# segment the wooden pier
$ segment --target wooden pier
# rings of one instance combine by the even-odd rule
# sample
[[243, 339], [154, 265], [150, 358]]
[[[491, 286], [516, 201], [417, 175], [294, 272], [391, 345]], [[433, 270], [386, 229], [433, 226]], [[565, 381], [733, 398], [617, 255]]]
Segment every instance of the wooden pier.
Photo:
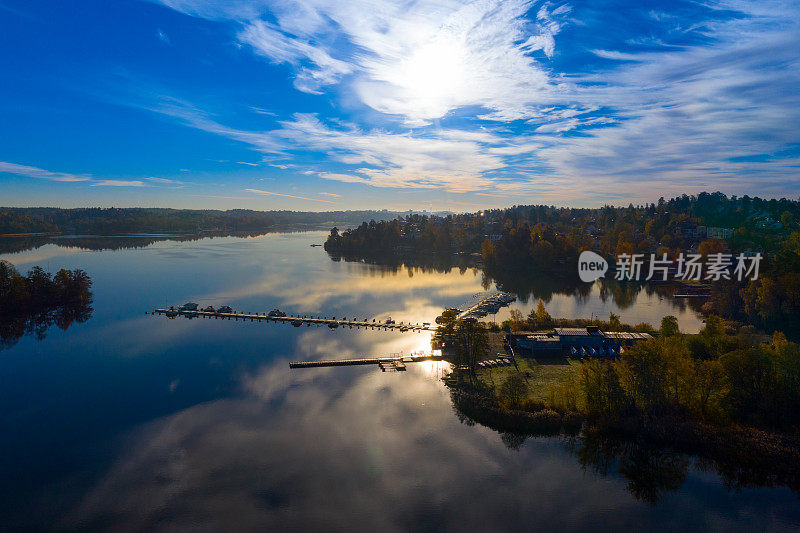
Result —
[[437, 328], [428, 324], [410, 323], [393, 323], [381, 322], [376, 319], [370, 320], [366, 319], [360, 320], [354, 317], [352, 319], [331, 317], [297, 316], [270, 316], [266, 313], [244, 313], [238, 312], [222, 313], [214, 311], [166, 309], [161, 308], [153, 310], [153, 314], [169, 316], [173, 318], [180, 316], [188, 318], [198, 318], [220, 320], [237, 320], [256, 322], [263, 322], [286, 323], [299, 327], [303, 325], [309, 326], [314, 325], [325, 325], [333, 329], [340, 327], [357, 328], [366, 328], [398, 331], [403, 332], [434, 332]]
[[422, 352], [413, 353], [406, 356], [395, 354], [390, 356], [374, 358], [329, 360], [292, 362], [288, 363], [290, 368], [311, 368], [341, 366], [374, 365], [378, 365], [382, 371], [406, 371], [406, 364], [427, 361], [441, 361], [443, 357], [440, 351], [435, 351], [430, 353]]

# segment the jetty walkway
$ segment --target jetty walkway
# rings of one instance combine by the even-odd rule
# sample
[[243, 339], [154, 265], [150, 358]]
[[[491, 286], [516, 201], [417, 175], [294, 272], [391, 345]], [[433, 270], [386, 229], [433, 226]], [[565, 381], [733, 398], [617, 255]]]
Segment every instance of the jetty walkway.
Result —
[[443, 358], [441, 351], [435, 351], [431, 352], [415, 352], [406, 356], [395, 354], [384, 357], [353, 359], [329, 360], [308, 361], [294, 362], [289, 363], [290, 368], [309, 368], [343, 366], [370, 365], [378, 365], [382, 371], [406, 371], [406, 364], [427, 361], [437, 361]]
[[[247, 313], [234, 311], [228, 305], [216, 309], [210, 306], [205, 309], [199, 309], [197, 303], [189, 302], [181, 306], [155, 309], [152, 315], [163, 315], [171, 319], [179, 317], [239, 321], [285, 323], [296, 327], [307, 326], [326, 326], [332, 329], [341, 328], [364, 328], [388, 331], [411, 332], [436, 332], [439, 326], [427, 322], [417, 323], [396, 322], [390, 319], [360, 319], [354, 316], [348, 319], [347, 317], [303, 315], [288, 315], [276, 309], [268, 313]], [[502, 292], [487, 292], [474, 295], [472, 299], [455, 310], [459, 319], [466, 320], [476, 320], [496, 312], [515, 300], [515, 296]]]
[[213, 311], [192, 310], [159, 308], [154, 310], [153, 314], [167, 316], [172, 319], [181, 316], [188, 318], [201, 318], [205, 319], [262, 322], [287, 323], [296, 327], [316, 325], [325, 325], [333, 329], [340, 327], [359, 328], [367, 328], [398, 331], [403, 332], [422, 332], [427, 331], [434, 332], [437, 328], [426, 323], [382, 322], [375, 319], [370, 320], [366, 318], [362, 320], [354, 317], [350, 319], [346, 317], [299, 316], [270, 316], [266, 313], [219, 312]]

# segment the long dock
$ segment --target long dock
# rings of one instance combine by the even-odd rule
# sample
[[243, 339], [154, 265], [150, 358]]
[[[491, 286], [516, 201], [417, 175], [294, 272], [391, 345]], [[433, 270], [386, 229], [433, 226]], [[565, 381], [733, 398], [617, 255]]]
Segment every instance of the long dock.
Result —
[[339, 319], [335, 317], [293, 316], [277, 317], [259, 313], [243, 313], [239, 312], [221, 313], [215, 311], [183, 310], [159, 308], [154, 310], [152, 314], [163, 315], [173, 315], [172, 319], [178, 316], [189, 318], [199, 318], [221, 320], [237, 320], [256, 322], [263, 322], [286, 323], [296, 326], [326, 325], [331, 328], [346, 327], [367, 328], [398, 331], [403, 332], [422, 332], [427, 331], [434, 332], [437, 328], [425, 323], [393, 323], [381, 322], [376, 319], [370, 320], [366, 319], [360, 320], [354, 317], [348, 320], [345, 316]]
[[378, 365], [382, 371], [393, 370], [398, 371], [402, 371], [406, 370], [406, 364], [442, 359], [441, 352], [419, 352], [404, 356], [396, 354], [390, 356], [374, 358], [330, 360], [290, 362], [289, 368], [310, 368], [339, 366]]

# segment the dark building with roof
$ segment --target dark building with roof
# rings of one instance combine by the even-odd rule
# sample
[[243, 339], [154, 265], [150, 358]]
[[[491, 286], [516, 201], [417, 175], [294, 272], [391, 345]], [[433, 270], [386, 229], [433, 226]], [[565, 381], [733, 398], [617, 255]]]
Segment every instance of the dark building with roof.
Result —
[[556, 328], [550, 333], [530, 333], [526, 332], [507, 334], [506, 341], [516, 355], [548, 357], [566, 356], [575, 357], [615, 357], [621, 354], [624, 350], [637, 342], [654, 338], [650, 334], [634, 332], [604, 332], [595, 326], [580, 328]]

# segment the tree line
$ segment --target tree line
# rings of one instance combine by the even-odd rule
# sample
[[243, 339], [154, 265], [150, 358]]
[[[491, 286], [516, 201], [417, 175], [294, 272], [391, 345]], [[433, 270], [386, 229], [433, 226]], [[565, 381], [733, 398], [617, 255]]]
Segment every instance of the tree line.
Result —
[[305, 225], [328, 226], [334, 224], [357, 224], [364, 220], [396, 217], [397, 213], [376, 210], [313, 212], [234, 210], [201, 210], [154, 208], [78, 208], [72, 209], [50, 208], [18, 208], [6, 207], [0, 209], [0, 234], [37, 233], [102, 234], [175, 232], [190, 233], [204, 230], [233, 232], [263, 230], [279, 226]]
[[[703, 312], [770, 330], [785, 330], [793, 340], [800, 332], [800, 205], [799, 201], [727, 196], [721, 193], [702, 193], [696, 196], [683, 196], [646, 205], [622, 207], [606, 206], [596, 209], [557, 208], [550, 206], [522, 206], [441, 217], [413, 215], [391, 220], [366, 222], [341, 232], [334, 226], [324, 247], [334, 257], [373, 260], [399, 254], [471, 254], [480, 257], [484, 274], [508, 290], [536, 284], [543, 272], [554, 278], [577, 283], [576, 257], [584, 250], [593, 250], [612, 262], [620, 254], [666, 255], [674, 260], [679, 254], [694, 250], [706, 257], [726, 250], [733, 254], [744, 252], [761, 253], [765, 256], [758, 280], [728, 281], [723, 279], [711, 285], [711, 296]], [[732, 235], [724, 241], [714, 238], [705, 238], [697, 228], [702, 225], [730, 229]]]
[[74, 322], [83, 322], [91, 316], [92, 294], [91, 290], [92, 282], [88, 274], [80, 269], [73, 270], [61, 269], [54, 276], [38, 266], [34, 267], [23, 277], [9, 261], [0, 260], [0, 348], [11, 347], [23, 335], [32, 334], [42, 339], [51, 325], [56, 324], [62, 329], [66, 329]]
[[736, 322], [753, 325], [767, 331], [783, 330], [793, 340], [800, 338], [800, 232], [795, 231], [779, 243], [774, 254], [765, 261], [764, 267], [757, 280], [751, 279], [741, 283], [723, 280], [711, 284], [711, 296], [701, 309], [707, 314], [715, 314]]
[[[326, 249], [339, 254], [358, 253], [362, 255], [379, 252], [397, 251], [398, 247], [427, 252], [459, 251], [482, 253], [487, 239], [492, 246], [484, 258], [503, 261], [510, 251], [519, 262], [521, 257], [544, 263], [549, 256], [563, 257], [567, 253], [592, 248], [604, 255], [611, 256], [623, 253], [644, 253], [661, 249], [664, 253], [676, 254], [705, 238], [688, 230], [697, 226], [726, 228], [733, 232], [728, 241], [733, 250], [756, 248], [765, 252], [775, 251], [791, 232], [797, 230], [800, 217], [800, 201], [728, 196], [718, 192], [678, 197], [644, 205], [621, 207], [608, 205], [594, 209], [530, 205], [443, 216], [410, 215], [389, 220], [372, 220], [341, 232], [335, 227], [328, 238]], [[768, 219], [773, 225], [764, 226]]]

